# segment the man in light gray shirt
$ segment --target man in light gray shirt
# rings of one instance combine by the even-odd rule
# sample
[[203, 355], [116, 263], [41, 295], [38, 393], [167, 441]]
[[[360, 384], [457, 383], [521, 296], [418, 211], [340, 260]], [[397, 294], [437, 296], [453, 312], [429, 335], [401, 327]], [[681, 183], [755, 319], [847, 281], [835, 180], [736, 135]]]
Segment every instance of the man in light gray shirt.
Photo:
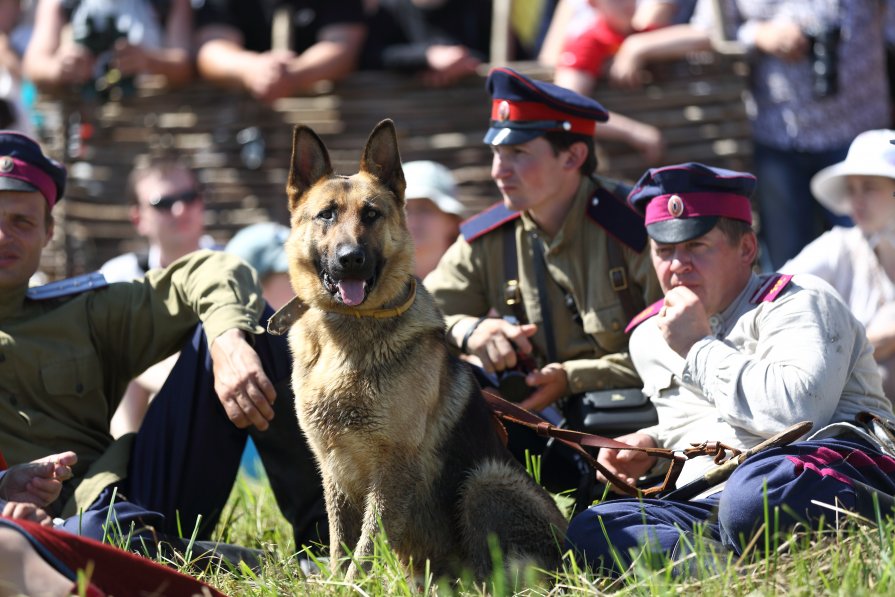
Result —
[[[618, 438], [635, 447], [683, 450], [692, 444], [714, 439], [744, 451], [801, 421], [812, 422], [810, 440], [765, 450], [746, 460], [716, 493], [687, 501], [680, 499], [610, 500], [574, 517], [568, 532], [570, 546], [592, 566], [614, 572], [616, 552], [624, 565], [639, 548], [670, 555], [682, 536], [702, 525], [705, 536], [739, 553], [762, 523], [766, 505], [772, 513], [779, 506], [779, 529], [788, 530], [796, 521], [816, 521], [830, 510], [818, 504], [832, 504], [872, 516], [874, 497], [886, 508], [895, 493], [895, 459], [884, 453], [882, 441], [854, 422], [860, 412], [883, 419], [893, 418], [864, 330], [832, 288], [815, 276], [756, 275], [752, 272], [758, 249], [751, 223], [750, 197], [757, 181], [753, 175], [690, 163], [649, 170], [631, 193], [628, 201], [645, 216], [652, 261], [665, 296], [629, 323], [632, 360], [658, 413], [658, 425]], [[651, 471], [657, 459], [643, 452], [602, 450], [598, 461], [623, 480], [630, 482]], [[694, 461], [686, 465], [677, 487], [700, 478], [711, 462]]]

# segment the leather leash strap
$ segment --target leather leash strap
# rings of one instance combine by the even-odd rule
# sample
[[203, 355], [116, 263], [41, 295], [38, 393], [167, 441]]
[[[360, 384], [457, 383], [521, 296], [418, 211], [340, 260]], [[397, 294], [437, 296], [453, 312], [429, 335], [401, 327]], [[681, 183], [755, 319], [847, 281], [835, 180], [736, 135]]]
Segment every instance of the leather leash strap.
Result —
[[[664, 491], [675, 484], [687, 460], [700, 456], [712, 456], [715, 464], [720, 466], [703, 477], [703, 483], [711, 485], [721, 481], [737, 466], [750, 456], [764, 449], [787, 444], [799, 438], [811, 428], [811, 422], [797, 423], [745, 452], [716, 441], [705, 441], [680, 451], [663, 448], [636, 447], [610, 438], [557, 427], [518, 405], [504, 399], [492, 389], [485, 387], [482, 391], [489, 406], [497, 418], [524, 426], [543, 436], [554, 438], [577, 452], [597, 471], [603, 474], [609, 482], [622, 492], [632, 497], [653, 495]], [[640, 489], [622, 480], [605, 468], [583, 447], [633, 450], [670, 460], [670, 466], [661, 484], [650, 488]], [[711, 474], [715, 470], [724, 474]], [[670, 493], [668, 497], [680, 497]]]
[[[554, 438], [577, 452], [596, 470], [603, 474], [610, 483], [629, 496], [650, 495], [663, 490], [677, 479], [687, 458], [684, 453], [660, 448], [639, 448], [605, 437], [559, 428], [542, 419], [530, 411], [504, 399], [494, 391], [485, 387], [482, 392], [491, 409], [498, 418], [527, 427], [542, 436]], [[662, 484], [658, 487], [641, 490], [629, 484], [604, 467], [587, 451], [582, 446], [613, 449], [630, 449], [643, 452], [671, 460], [671, 465]]]

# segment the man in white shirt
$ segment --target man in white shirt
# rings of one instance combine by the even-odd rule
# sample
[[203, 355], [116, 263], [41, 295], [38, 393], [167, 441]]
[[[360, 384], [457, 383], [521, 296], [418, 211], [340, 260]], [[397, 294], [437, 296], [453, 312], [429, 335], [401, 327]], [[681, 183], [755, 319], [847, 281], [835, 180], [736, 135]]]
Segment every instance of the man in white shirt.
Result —
[[[812, 422], [812, 440], [766, 450], [746, 460], [714, 494], [687, 501], [676, 499], [610, 500], [574, 517], [568, 532], [570, 546], [592, 566], [613, 573], [617, 562], [625, 566], [639, 549], [670, 555], [682, 536], [702, 525], [704, 535], [739, 553], [762, 524], [766, 505], [783, 531], [802, 519], [813, 523], [830, 511], [817, 503], [833, 504], [865, 514], [871, 513], [874, 492], [882, 504], [891, 504], [895, 488], [895, 459], [880, 452], [878, 439], [852, 423], [860, 411], [886, 419], [893, 418], [863, 327], [828, 284], [812, 276], [756, 275], [753, 271], [759, 245], [751, 226], [750, 198], [756, 182], [752, 175], [690, 163], [648, 170], [628, 197], [633, 207], [644, 214], [652, 261], [665, 296], [631, 322], [630, 355], [658, 414], [658, 425], [618, 438], [632, 446], [682, 450], [694, 442], [717, 440], [741, 450], [749, 449], [794, 424], [806, 420]], [[599, 462], [622, 479], [631, 483], [654, 468], [656, 458], [642, 452], [601, 450]], [[694, 461], [685, 466], [677, 487], [700, 478], [711, 462]]]

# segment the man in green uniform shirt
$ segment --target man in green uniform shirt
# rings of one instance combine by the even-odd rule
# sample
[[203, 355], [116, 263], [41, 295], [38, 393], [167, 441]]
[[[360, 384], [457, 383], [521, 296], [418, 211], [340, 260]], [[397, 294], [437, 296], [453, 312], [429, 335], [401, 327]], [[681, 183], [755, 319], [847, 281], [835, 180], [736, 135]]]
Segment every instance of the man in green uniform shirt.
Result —
[[[463, 352], [479, 359], [485, 372], [504, 378], [525, 358], [534, 356], [535, 366], [524, 372], [523, 407], [548, 414], [567, 397], [591, 390], [640, 387], [641, 383], [627, 353], [626, 323], [645, 306], [662, 296], [645, 248], [647, 241], [641, 217], [625, 205], [625, 192], [618, 193], [594, 176], [596, 161], [592, 137], [597, 122], [607, 120], [606, 112], [598, 102], [549, 83], [534, 81], [508, 68], [496, 68], [488, 75], [487, 88], [493, 99], [491, 126], [484, 140], [493, 148], [492, 175], [504, 200], [461, 225], [461, 238], [448, 250], [435, 270], [425, 278], [425, 284], [446, 316], [449, 340]], [[577, 483], [578, 473], [572, 470], [542, 470], [546, 483], [563, 488]], [[515, 444], [511, 429], [511, 449], [535, 448], [528, 437]], [[577, 401], [569, 401], [564, 410], [569, 414]], [[563, 468], [561, 462], [549, 468]]]
[[[272, 475], [271, 482], [283, 512], [295, 528], [297, 541], [311, 538], [308, 510], [319, 501], [319, 482], [290, 406], [291, 394], [277, 397], [277, 389], [288, 388], [289, 355], [258, 323], [265, 308], [254, 272], [239, 259], [221, 252], [200, 251], [150, 273], [141, 281], [107, 284], [101, 275], [94, 274], [28, 289], [28, 283], [53, 232], [52, 207], [64, 196], [65, 168], [45, 156], [34, 141], [18, 133], [0, 132], [0, 447], [11, 466], [70, 449], [78, 454], [71, 481], [65, 483], [60, 497], [46, 508], [52, 515], [64, 518], [66, 528], [101, 540], [107, 515], [117, 519], [125, 535], [131, 522], [158, 538], [172, 538], [179, 526], [188, 537], [199, 520], [198, 538], [208, 537], [229, 495], [247, 433], [251, 433]], [[150, 409], [141, 431], [113, 441], [109, 433], [109, 421], [131, 377], [180, 348], [183, 354]]]

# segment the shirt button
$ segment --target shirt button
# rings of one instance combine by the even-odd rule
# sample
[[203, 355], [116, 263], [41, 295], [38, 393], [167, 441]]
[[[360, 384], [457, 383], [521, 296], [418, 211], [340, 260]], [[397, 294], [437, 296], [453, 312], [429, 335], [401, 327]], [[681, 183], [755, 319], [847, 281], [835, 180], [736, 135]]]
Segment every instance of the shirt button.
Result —
[[613, 331], [618, 331], [621, 327], [621, 323], [617, 320], [613, 320], [613, 321], [611, 325]]

